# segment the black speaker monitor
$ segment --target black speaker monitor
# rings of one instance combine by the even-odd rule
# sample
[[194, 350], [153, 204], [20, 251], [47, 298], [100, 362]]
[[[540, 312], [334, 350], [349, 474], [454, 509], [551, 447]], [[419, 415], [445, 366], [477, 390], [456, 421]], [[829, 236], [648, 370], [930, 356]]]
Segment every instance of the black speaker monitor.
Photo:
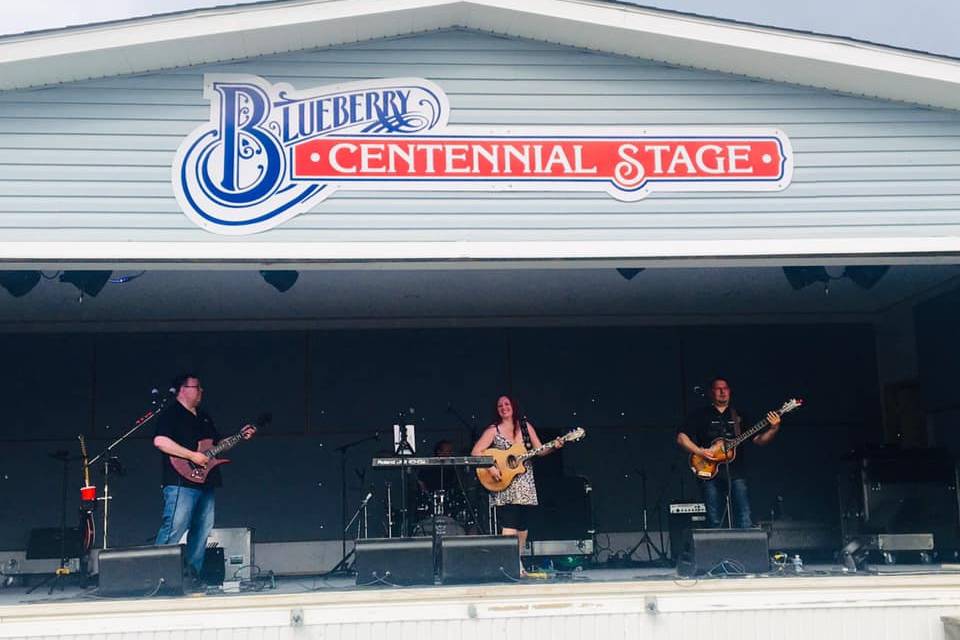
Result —
[[161, 594], [170, 595], [183, 595], [186, 570], [182, 545], [165, 545], [103, 550], [99, 555], [99, 582], [98, 595], [107, 596], [141, 596]]
[[707, 573], [765, 573], [769, 571], [769, 557], [767, 533], [761, 529], [692, 529], [687, 539], [686, 549], [678, 562], [677, 570], [680, 575], [697, 575]]
[[481, 535], [483, 536], [446, 536], [442, 538], [441, 547], [442, 575], [444, 584], [515, 580], [519, 580], [519, 554], [518, 539], [514, 536]]
[[358, 540], [355, 547], [357, 578], [357, 585], [397, 585], [434, 584], [433, 538], [422, 537], [406, 539], [374, 539]]

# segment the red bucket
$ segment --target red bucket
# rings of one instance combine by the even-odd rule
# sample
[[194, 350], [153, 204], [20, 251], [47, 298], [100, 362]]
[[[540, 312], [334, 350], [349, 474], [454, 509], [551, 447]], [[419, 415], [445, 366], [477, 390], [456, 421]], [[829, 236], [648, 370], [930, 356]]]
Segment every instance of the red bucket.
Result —
[[85, 486], [80, 489], [81, 500], [86, 501], [92, 501], [96, 500], [96, 486]]

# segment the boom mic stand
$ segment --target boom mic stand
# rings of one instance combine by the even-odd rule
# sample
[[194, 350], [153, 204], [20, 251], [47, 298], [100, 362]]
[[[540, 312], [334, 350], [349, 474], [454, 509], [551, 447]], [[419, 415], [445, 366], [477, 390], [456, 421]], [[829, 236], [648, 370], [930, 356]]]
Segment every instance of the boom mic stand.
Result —
[[349, 527], [346, 516], [347, 491], [346, 482], [346, 459], [348, 450], [360, 444], [374, 440], [379, 440], [380, 436], [378, 431], [374, 435], [365, 437], [342, 445], [335, 449], [340, 455], [341, 495], [341, 521], [343, 534], [342, 535], [342, 555], [340, 560], [337, 565], [338, 568], [346, 562], [348, 556], [346, 546], [346, 532]]
[[112, 450], [138, 430], [163, 412], [173, 398], [172, 393], [160, 399], [158, 390], [153, 388], [151, 392], [153, 397], [151, 409], [135, 420], [133, 425], [130, 429], [108, 445], [105, 449], [91, 459], [86, 463], [88, 468], [93, 466], [97, 461], [104, 459], [104, 496], [96, 499], [104, 502], [102, 548], [107, 549], [109, 501], [113, 499], [109, 494], [109, 488], [107, 484], [108, 475], [111, 468], [116, 471], [120, 470], [118, 458], [109, 455]]
[[357, 534], [355, 538], [353, 548], [347, 553], [345, 553], [341, 559], [326, 575], [345, 574], [351, 574], [356, 573], [348, 560], [355, 555], [357, 540], [367, 537], [368, 520], [367, 507], [370, 500], [373, 496], [372, 489], [361, 502], [357, 509], [350, 520], [345, 527], [342, 533], [344, 541], [349, 530], [355, 521], [357, 521]]

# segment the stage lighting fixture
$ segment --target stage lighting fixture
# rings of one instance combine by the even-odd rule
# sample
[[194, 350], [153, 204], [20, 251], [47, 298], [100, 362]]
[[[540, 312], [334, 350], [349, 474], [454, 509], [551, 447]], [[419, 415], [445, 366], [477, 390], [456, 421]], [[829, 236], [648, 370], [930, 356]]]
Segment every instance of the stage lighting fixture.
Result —
[[826, 284], [832, 279], [823, 266], [814, 266], [812, 267], [782, 267], [784, 274], [789, 283], [794, 290], [799, 290], [813, 283], [820, 282]]
[[879, 280], [884, 276], [889, 269], [889, 266], [850, 266], [845, 268], [844, 275], [859, 286], [865, 289], [869, 289], [876, 285]]
[[638, 274], [644, 270], [644, 268], [616, 268], [617, 272], [626, 280], [631, 280]]
[[271, 271], [261, 270], [260, 273], [264, 280], [280, 292], [285, 292], [291, 288], [296, 282], [299, 276], [299, 272], [291, 270], [275, 270]]
[[81, 295], [97, 296], [103, 288], [111, 276], [112, 271], [65, 271], [59, 277], [59, 281], [73, 284], [81, 293]]
[[36, 271], [0, 271], [0, 285], [8, 291], [13, 297], [21, 297], [33, 289], [39, 281], [41, 276], [40, 272]]

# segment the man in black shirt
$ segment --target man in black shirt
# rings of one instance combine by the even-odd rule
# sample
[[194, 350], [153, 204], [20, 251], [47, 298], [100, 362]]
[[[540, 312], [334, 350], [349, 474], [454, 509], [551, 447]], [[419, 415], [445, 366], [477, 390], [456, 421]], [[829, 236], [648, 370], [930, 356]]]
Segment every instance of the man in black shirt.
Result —
[[[164, 505], [161, 525], [156, 538], [156, 545], [176, 544], [187, 531], [186, 561], [197, 575], [202, 567], [207, 537], [214, 524], [214, 489], [222, 485], [219, 467], [212, 469], [203, 483], [196, 483], [182, 478], [171, 464], [170, 457], [183, 458], [199, 466], [206, 466], [208, 457], [196, 449], [199, 441], [208, 438], [216, 443], [220, 437], [210, 417], [198, 409], [204, 391], [199, 380], [194, 374], [184, 374], [174, 380], [175, 400], [159, 416], [153, 444], [162, 454], [162, 489]], [[252, 437], [256, 428], [247, 424], [242, 431], [244, 438]]]
[[[730, 388], [726, 379], [718, 377], [712, 380], [710, 392], [711, 404], [689, 414], [683, 427], [679, 429], [676, 438], [678, 445], [688, 453], [716, 460], [707, 450], [716, 438], [732, 439], [738, 436], [744, 428], [751, 427], [749, 423], [744, 427], [744, 418], [730, 403]], [[722, 527], [725, 512], [725, 499], [729, 480], [732, 521], [731, 527], [748, 528], [753, 526], [751, 518], [746, 479], [744, 475], [745, 463], [745, 448], [737, 447], [735, 460], [729, 464], [720, 464], [720, 471], [715, 478], [700, 481], [707, 513], [707, 525], [712, 528]], [[771, 426], [752, 438], [754, 443], [762, 446], [772, 441], [779, 429], [780, 417], [776, 412], [770, 412], [766, 415]]]

